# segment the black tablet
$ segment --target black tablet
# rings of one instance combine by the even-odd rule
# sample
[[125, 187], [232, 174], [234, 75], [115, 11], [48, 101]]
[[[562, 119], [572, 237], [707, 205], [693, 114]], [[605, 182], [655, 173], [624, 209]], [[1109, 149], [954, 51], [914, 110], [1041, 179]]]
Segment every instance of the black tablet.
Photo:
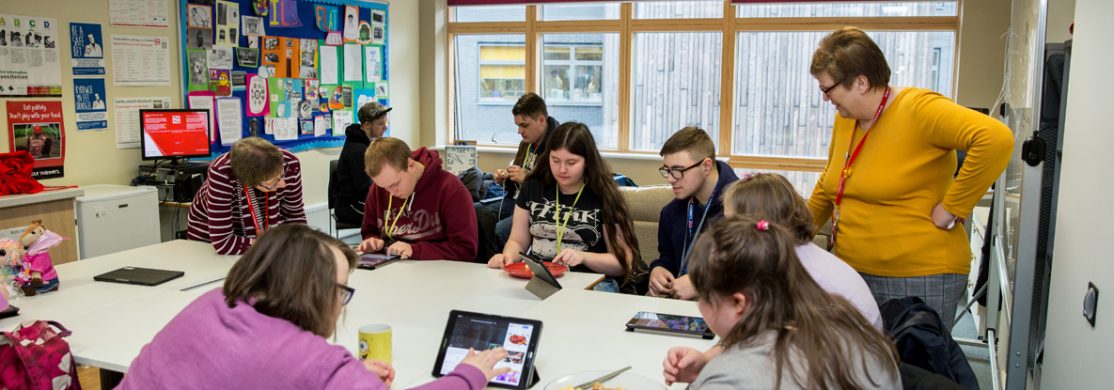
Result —
[[481, 351], [499, 347], [505, 348], [509, 356], [496, 364], [495, 368], [507, 367], [511, 369], [508, 373], [494, 378], [489, 382], [489, 386], [512, 389], [526, 389], [533, 385], [535, 354], [539, 343], [542, 323], [536, 320], [509, 317], [454, 310], [450, 314], [432, 374], [436, 377], [440, 377], [453, 371], [471, 349]]
[[710, 329], [702, 318], [686, 316], [665, 314], [640, 311], [626, 323], [626, 327], [629, 332], [638, 329], [678, 334], [697, 336], [707, 339], [711, 339], [715, 337], [714, 333]]
[[534, 276], [527, 285], [526, 289], [540, 298], [545, 299], [559, 291], [562, 287], [555, 277], [541, 260], [524, 252], [520, 252], [523, 261], [531, 271]]
[[95, 281], [109, 282], [141, 285], [148, 286], [155, 286], [183, 276], [185, 272], [181, 271], [144, 268], [128, 266], [98, 275], [94, 276]]
[[357, 266], [359, 268], [374, 270], [400, 258], [398, 255], [390, 255], [382, 253], [365, 253], [360, 255]]

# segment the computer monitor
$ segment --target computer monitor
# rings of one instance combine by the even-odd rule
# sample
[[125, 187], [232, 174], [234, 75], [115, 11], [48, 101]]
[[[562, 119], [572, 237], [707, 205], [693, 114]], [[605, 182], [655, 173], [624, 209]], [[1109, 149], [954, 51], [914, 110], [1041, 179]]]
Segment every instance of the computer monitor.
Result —
[[146, 109], [139, 112], [142, 137], [141, 147], [143, 160], [201, 157], [207, 157], [211, 156], [210, 143], [211, 127], [208, 110], [200, 109]]

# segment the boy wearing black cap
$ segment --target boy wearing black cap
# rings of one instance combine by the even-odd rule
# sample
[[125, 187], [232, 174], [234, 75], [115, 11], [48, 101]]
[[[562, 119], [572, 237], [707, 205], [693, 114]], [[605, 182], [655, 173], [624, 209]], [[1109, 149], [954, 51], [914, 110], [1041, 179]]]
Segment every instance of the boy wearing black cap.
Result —
[[364, 154], [372, 139], [379, 138], [383, 136], [387, 129], [388, 121], [388, 114], [393, 108], [384, 106], [377, 102], [371, 102], [363, 105], [358, 111], [357, 115], [359, 122], [348, 126], [345, 131], [346, 137], [337, 165], [335, 189], [329, 196], [334, 199], [335, 214], [337, 222], [354, 226], [359, 226], [363, 223], [364, 204], [371, 181], [365, 170], [364, 161]]

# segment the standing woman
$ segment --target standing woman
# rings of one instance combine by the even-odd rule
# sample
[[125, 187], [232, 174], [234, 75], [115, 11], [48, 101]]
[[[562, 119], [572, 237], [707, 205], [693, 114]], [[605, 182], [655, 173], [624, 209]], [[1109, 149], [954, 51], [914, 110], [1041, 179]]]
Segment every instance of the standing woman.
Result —
[[[808, 204], [817, 227], [832, 219], [832, 251], [861, 273], [879, 304], [894, 298], [917, 295], [938, 312], [949, 330], [952, 326], [959, 299], [964, 295], [970, 263], [969, 241], [961, 223], [1008, 163], [1014, 143], [1011, 131], [997, 120], [961, 106], [935, 92], [919, 88], [889, 86], [890, 71], [883, 53], [865, 32], [849, 26], [825, 36], [813, 56], [810, 72], [817, 80], [825, 100], [831, 102], [839, 113], [834, 122], [827, 166], [816, 185]], [[956, 150], [964, 150], [968, 153], [960, 172], [953, 177], [957, 165]]]
[[188, 239], [209, 242], [218, 253], [224, 255], [241, 255], [268, 229], [283, 223], [307, 223], [304, 211], [300, 163], [297, 157], [261, 138], [249, 137], [236, 142], [229, 152], [214, 159], [209, 166], [207, 179], [195, 196], [190, 208], [188, 226]]
[[637, 240], [633, 234], [633, 222], [626, 202], [619, 191], [609, 167], [600, 155], [590, 130], [583, 123], [569, 122], [558, 126], [548, 138], [550, 148], [540, 156], [539, 162], [524, 183], [516, 203], [510, 238], [502, 252], [489, 259], [489, 266], [499, 268], [519, 260], [519, 252], [528, 250], [535, 256], [569, 266], [574, 271], [605, 273], [608, 278], [596, 286], [596, 290], [633, 292], [632, 270], [640, 271], [644, 266], [639, 256]]

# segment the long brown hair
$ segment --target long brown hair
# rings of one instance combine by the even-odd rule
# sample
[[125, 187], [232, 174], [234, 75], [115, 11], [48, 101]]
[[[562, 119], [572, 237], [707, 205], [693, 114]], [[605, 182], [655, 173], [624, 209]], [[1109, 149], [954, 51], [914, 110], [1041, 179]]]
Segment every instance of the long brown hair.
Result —
[[778, 174], [772, 173], [757, 173], [745, 177], [731, 184], [724, 189], [723, 200], [724, 204], [730, 204], [736, 214], [744, 214], [759, 215], [790, 230], [797, 239], [796, 245], [802, 245], [812, 241], [816, 233], [816, 228], [812, 220], [811, 214], [805, 201], [786, 178]]
[[780, 225], [745, 215], [736, 215], [720, 220], [697, 241], [692, 253], [689, 274], [701, 300], [715, 304], [715, 298], [742, 292], [748, 300], [749, 305], [739, 322], [726, 334], [721, 335], [722, 345], [729, 347], [751, 343], [758, 336], [770, 331], [777, 332], [773, 357], [777, 373], [776, 388], [781, 386], [783, 369], [787, 368], [793, 381], [803, 388], [818, 389], [860, 389], [868, 385], [856, 382], [856, 354], [860, 368], [874, 387], [879, 386], [869, 370], [868, 358], [873, 357], [887, 369], [882, 375], [897, 376], [898, 355], [890, 340], [863, 318], [847, 300], [828, 293], [815, 282], [801, 264], [795, 253], [795, 237]]
[[357, 258], [353, 250], [338, 240], [303, 224], [282, 224], [267, 231], [232, 267], [226, 279], [223, 289], [225, 300], [230, 308], [241, 302], [253, 302], [252, 306], [262, 314], [287, 320], [305, 330], [327, 338], [335, 332], [334, 310], [340, 305], [337, 283], [337, 267], [332, 249], [340, 250], [346, 258], [350, 270], [355, 266]]
[[[583, 180], [587, 188], [602, 199], [601, 220], [611, 246], [611, 253], [617, 257], [623, 266], [625, 274], [621, 284], [627, 285], [633, 272], [640, 271], [642, 263], [637, 239], [634, 233], [633, 221], [626, 201], [620, 192], [608, 164], [600, 155], [593, 136], [587, 126], [578, 122], [567, 122], [557, 127], [549, 137], [549, 148], [542, 154], [530, 176], [539, 178], [544, 187], [557, 184], [549, 164], [552, 150], [564, 149], [571, 153], [584, 158], [584, 167]], [[628, 262], [626, 250], [620, 243], [626, 243], [632, 253]]]

